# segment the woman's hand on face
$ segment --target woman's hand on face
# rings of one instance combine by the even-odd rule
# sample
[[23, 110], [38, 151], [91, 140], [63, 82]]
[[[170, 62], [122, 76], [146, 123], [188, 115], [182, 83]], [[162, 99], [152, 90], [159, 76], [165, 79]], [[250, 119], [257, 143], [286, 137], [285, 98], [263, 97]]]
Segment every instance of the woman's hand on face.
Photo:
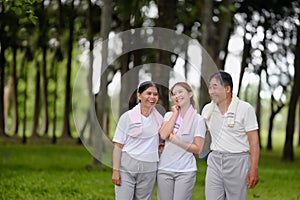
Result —
[[119, 186], [121, 185], [121, 181], [120, 172], [119, 170], [113, 170], [112, 181], [113, 184]]
[[177, 113], [179, 112], [180, 108], [178, 105], [173, 105], [171, 108], [172, 112]]

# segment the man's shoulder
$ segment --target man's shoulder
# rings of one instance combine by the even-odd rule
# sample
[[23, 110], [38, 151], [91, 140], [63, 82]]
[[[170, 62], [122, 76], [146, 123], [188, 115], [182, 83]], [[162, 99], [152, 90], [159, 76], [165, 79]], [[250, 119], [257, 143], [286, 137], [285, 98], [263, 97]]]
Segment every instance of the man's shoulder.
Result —
[[239, 99], [241, 100], [239, 100], [239, 105], [240, 105], [244, 107], [253, 107], [250, 103], [244, 100]]
[[212, 102], [208, 102], [210, 103], [205, 104], [202, 109], [202, 112], [205, 110], [209, 109], [212, 105]]
[[251, 109], [249, 110], [254, 110], [254, 106], [249, 103], [249, 102], [242, 100], [240, 100], [238, 106], [239, 109], [242, 110], [246, 110], [244, 111]]

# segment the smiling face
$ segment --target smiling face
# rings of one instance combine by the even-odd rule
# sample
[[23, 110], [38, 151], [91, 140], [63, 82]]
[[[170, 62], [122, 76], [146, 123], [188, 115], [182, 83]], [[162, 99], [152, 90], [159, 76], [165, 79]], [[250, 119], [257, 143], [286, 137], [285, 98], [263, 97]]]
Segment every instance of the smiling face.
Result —
[[159, 97], [157, 88], [155, 86], [151, 86], [149, 87], [141, 93], [137, 93], [137, 97], [143, 107], [151, 109], [149, 108], [151, 108], [157, 104]]
[[189, 106], [191, 104], [191, 100], [190, 100], [193, 95], [192, 92], [188, 92], [185, 88], [180, 85], [176, 85], [172, 90], [171, 95], [171, 97], [175, 105], [177, 105], [181, 107]]
[[218, 105], [225, 101], [226, 99], [226, 95], [230, 89], [230, 87], [228, 86], [223, 86], [217, 78], [212, 78], [209, 84], [209, 89], [208, 91], [211, 98], [213, 102], [217, 104]]

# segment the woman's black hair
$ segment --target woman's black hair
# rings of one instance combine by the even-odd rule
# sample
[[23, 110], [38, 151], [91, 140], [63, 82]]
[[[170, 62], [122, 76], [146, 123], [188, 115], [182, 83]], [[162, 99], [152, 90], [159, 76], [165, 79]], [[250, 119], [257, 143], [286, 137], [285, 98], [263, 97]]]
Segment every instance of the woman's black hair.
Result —
[[157, 88], [158, 93], [159, 93], [159, 89], [157, 85], [158, 84], [153, 83], [155, 82], [150, 81], [146, 81], [141, 83], [140, 83], [137, 89], [137, 93], [141, 93], [140, 94], [142, 93], [150, 87], [152, 87], [152, 86]]

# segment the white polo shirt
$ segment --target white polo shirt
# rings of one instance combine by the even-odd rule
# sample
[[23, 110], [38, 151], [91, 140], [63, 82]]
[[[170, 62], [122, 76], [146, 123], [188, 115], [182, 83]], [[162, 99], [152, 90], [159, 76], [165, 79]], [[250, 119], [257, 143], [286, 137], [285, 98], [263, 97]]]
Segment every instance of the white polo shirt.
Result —
[[[257, 130], [258, 126], [256, 115], [253, 107], [248, 103], [244, 101], [240, 100], [239, 101], [235, 114], [234, 127], [229, 127], [226, 123], [226, 113], [222, 115], [218, 107], [219, 106], [215, 106], [212, 114], [209, 120], [206, 121], [208, 129], [210, 132], [212, 139], [211, 147], [210, 145], [211, 150], [223, 152], [233, 153], [237, 153], [246, 152], [250, 150], [248, 138], [246, 133], [250, 131]], [[207, 104], [203, 109], [202, 113], [207, 112], [208, 106]]]
[[158, 124], [152, 112], [149, 117], [142, 116], [142, 134], [136, 137], [132, 137], [128, 135], [129, 123], [129, 116], [127, 111], [120, 118], [118, 122], [116, 130], [114, 136], [113, 141], [124, 145], [122, 150], [128, 153], [132, 157], [138, 160], [148, 162], [158, 162], [159, 159], [158, 150], [159, 143]]
[[[159, 170], [162, 170], [176, 172], [188, 172], [197, 170], [196, 161], [194, 154], [184, 149], [166, 139], [164, 149], [161, 155], [158, 167]], [[205, 122], [204, 118], [198, 114], [196, 114], [190, 130], [190, 133], [183, 135], [181, 130], [182, 126], [181, 125], [179, 129], [176, 134], [181, 140], [187, 143], [192, 144], [194, 140], [194, 137], [200, 137], [205, 138], [206, 129]], [[172, 115], [172, 112], [167, 112], [164, 117], [164, 121], [168, 121]]]

